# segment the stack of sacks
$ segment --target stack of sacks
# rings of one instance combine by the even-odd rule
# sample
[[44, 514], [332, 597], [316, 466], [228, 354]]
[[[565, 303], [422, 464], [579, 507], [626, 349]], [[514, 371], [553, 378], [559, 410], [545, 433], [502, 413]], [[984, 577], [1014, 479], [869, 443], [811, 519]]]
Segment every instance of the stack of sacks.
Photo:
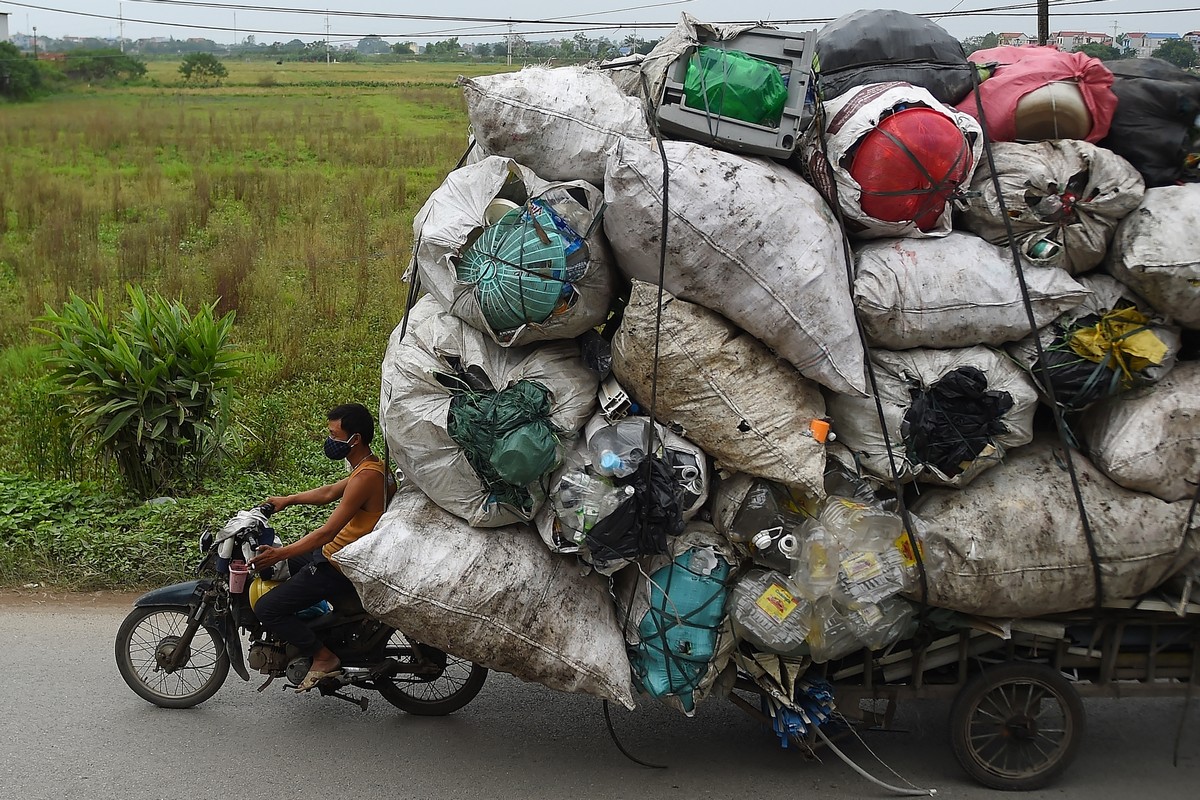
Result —
[[[1200, 226], [1200, 197], [1189, 186], [1146, 190], [1137, 171], [1115, 154], [1079, 140], [995, 145], [997, 192], [976, 120], [954, 108], [970, 86], [971, 68], [935, 25], [893, 12], [859, 12], [831, 27], [821, 46], [820, 108], [794, 158], [779, 162], [650, 134], [667, 71], [704, 41], [728, 41], [745, 30], [685, 21], [648, 56], [615, 69], [541, 68], [462, 81], [481, 156], [448, 176], [415, 218], [413, 273], [428, 292], [393, 334], [383, 366], [381, 415], [387, 443], [409, 482], [373, 535], [337, 555], [370, 610], [413, 636], [468, 659], [565, 691], [584, 691], [629, 705], [636, 690], [689, 714], [749, 658], [781, 658], [797, 676], [809, 665], [885, 648], [911, 633], [920, 600], [969, 613], [1033, 615], [1088, 607], [1096, 591], [1062, 458], [1034, 418], [1047, 373], [1090, 461], [1075, 453], [1098, 541], [1105, 598], [1126, 598], [1159, 585], [1194, 557], [1197, 534], [1183, 529], [1188, 497], [1199, 481], [1195, 365], [1170, 368], [1188, 349], [1177, 325], [1196, 330], [1197, 261], [1186, 232]], [[884, 59], [845, 34], [904, 18]], [[913, 532], [882, 498], [902, 492], [915, 512]], [[994, 204], [1001, 195], [1010, 209], [1018, 264]], [[1028, 354], [1036, 335], [1048, 364]], [[837, 209], [855, 243], [845, 247]]]

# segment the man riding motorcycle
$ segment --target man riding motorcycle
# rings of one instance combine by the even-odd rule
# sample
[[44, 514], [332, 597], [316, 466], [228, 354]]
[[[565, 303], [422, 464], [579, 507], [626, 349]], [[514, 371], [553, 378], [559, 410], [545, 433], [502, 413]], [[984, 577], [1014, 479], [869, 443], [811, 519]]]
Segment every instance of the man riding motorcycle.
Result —
[[261, 545], [249, 566], [262, 570], [287, 559], [291, 576], [286, 582], [261, 597], [255, 606], [255, 614], [266, 629], [313, 658], [310, 670], [297, 687], [296, 692], [308, 691], [324, 678], [336, 675], [340, 670], [340, 660], [296, 614], [322, 600], [338, 603], [358, 604], [357, 593], [353, 585], [329, 559], [339, 549], [371, 532], [382, 515], [395, 487], [381, 460], [373, 454], [370, 446], [374, 433], [374, 420], [366, 407], [356, 402], [337, 406], [328, 412], [328, 437], [324, 444], [324, 454], [332, 460], [346, 459], [351, 469], [349, 476], [338, 482], [293, 495], [272, 497], [266, 501], [278, 512], [293, 504], [322, 505], [341, 500], [324, 524], [291, 544], [278, 547]]

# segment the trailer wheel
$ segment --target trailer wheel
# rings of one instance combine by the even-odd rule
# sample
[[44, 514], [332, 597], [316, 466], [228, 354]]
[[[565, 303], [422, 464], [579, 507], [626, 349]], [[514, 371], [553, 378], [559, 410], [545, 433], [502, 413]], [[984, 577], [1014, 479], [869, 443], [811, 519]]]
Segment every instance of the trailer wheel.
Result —
[[1023, 662], [1009, 662], [988, 669], [971, 679], [955, 698], [950, 715], [951, 740], [956, 758], [967, 773], [978, 782], [992, 789], [1023, 791], [1041, 788], [1066, 769], [1076, 754], [1084, 727], [1085, 713], [1080, 697], [1068, 680], [1055, 670], [1045, 665]]

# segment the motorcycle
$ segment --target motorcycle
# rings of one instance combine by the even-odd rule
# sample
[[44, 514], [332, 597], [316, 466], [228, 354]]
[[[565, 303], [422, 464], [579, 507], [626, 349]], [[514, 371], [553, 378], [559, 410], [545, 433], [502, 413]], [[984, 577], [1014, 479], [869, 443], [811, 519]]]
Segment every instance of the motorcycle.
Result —
[[[251, 680], [247, 665], [268, 677], [257, 690], [262, 693], [276, 678], [287, 678], [289, 689], [298, 686], [311, 666], [311, 658], [267, 632], [253, 613], [253, 603], [286, 576], [286, 561], [258, 573], [251, 581], [243, 570], [261, 544], [280, 544], [267, 520], [275, 509], [265, 504], [237, 514], [216, 535], [207, 530], [201, 537], [200, 547], [203, 557], [197, 569], [197, 579], [152, 590], [138, 598], [116, 634], [116, 660], [121, 677], [137, 695], [162, 708], [191, 708], [216, 695], [231, 668], [245, 681]], [[345, 602], [331, 610], [324, 602], [299, 614], [317, 635], [341, 660], [341, 673], [321, 680], [316, 687], [321, 695], [343, 699], [367, 709], [368, 699], [343, 693], [347, 687], [377, 691], [391, 705], [414, 715], [442, 716], [463, 708], [480, 692], [489, 670], [417, 641], [369, 615], [358, 602], [351, 607]], [[250, 643], [244, 659], [242, 631]]]

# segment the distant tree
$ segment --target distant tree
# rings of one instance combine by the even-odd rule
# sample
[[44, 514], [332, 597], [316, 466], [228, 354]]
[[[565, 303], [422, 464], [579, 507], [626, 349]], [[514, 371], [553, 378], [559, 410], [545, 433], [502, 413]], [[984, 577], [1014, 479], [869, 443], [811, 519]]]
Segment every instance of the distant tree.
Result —
[[185, 56], [178, 70], [185, 82], [202, 84], [215, 83], [228, 76], [228, 70], [212, 53], [193, 53]]
[[68, 78], [89, 82], [140, 78], [148, 71], [144, 61], [120, 52], [117, 48], [102, 48], [91, 50], [76, 50], [68, 53], [63, 64], [63, 72]]
[[979, 50], [983, 50], [993, 48], [999, 46], [999, 37], [997, 33], [990, 31], [987, 35], [968, 37], [961, 41], [965, 53], [968, 55]]
[[403, 42], [399, 42], [391, 46], [391, 53], [398, 55], [414, 55], [415, 51], [411, 43]]
[[376, 35], [369, 35], [359, 40], [356, 46], [356, 53], [363, 55], [377, 55], [386, 54], [392, 52], [391, 46], [380, 37]]
[[457, 36], [450, 39], [432, 43], [426, 46], [425, 53], [426, 55], [437, 58], [457, 58], [463, 49]]
[[1075, 48], [1073, 52], [1080, 52], [1097, 59], [1104, 60], [1117, 60], [1124, 57], [1121, 51], [1115, 47], [1109, 45], [1097, 43], [1088, 43]]
[[1200, 58], [1190, 43], [1180, 39], [1171, 39], [1163, 42], [1151, 55], [1155, 58], [1159, 58], [1183, 69], [1188, 69], [1196, 65]]
[[25, 58], [16, 46], [8, 42], [0, 41], [0, 97], [21, 101], [33, 99], [41, 87], [41, 74], [35, 61]]

